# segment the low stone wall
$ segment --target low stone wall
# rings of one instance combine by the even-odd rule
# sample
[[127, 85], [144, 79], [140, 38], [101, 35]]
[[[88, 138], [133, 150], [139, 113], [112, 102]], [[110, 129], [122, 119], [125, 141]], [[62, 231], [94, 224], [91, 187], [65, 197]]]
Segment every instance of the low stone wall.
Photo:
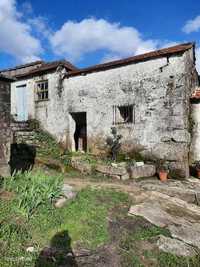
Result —
[[111, 163], [111, 165], [107, 165], [104, 163], [99, 162], [91, 164], [87, 162], [86, 162], [80, 157], [73, 157], [71, 161], [71, 166], [75, 169], [79, 170], [81, 173], [90, 174], [94, 171], [103, 175], [106, 176], [116, 179], [121, 180], [127, 180], [132, 178], [133, 179], [145, 177], [151, 177], [155, 175], [156, 173], [156, 168], [154, 165], [148, 164], [144, 164], [140, 166], [133, 166], [135, 165], [128, 166], [126, 162], [116, 163]]

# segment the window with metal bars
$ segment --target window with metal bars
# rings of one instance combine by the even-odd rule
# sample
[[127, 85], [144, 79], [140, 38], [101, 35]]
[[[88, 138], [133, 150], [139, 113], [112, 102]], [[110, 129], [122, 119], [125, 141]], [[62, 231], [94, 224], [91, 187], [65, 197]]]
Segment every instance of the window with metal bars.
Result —
[[135, 123], [135, 118], [134, 105], [126, 105], [124, 106], [113, 106], [113, 123], [114, 125], [119, 124], [128, 124]]
[[46, 81], [41, 81], [36, 83], [36, 87], [37, 101], [39, 101], [48, 100], [49, 96], [48, 89], [48, 80], [44, 80]]

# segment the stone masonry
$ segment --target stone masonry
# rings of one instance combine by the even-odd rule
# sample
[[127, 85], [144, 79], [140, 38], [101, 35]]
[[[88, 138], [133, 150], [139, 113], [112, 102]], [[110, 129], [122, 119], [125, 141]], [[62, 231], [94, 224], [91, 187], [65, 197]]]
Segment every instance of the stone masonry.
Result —
[[0, 76], [0, 176], [8, 176], [10, 173], [9, 168], [9, 164], [8, 164], [10, 157], [10, 144], [11, 140], [10, 123], [10, 85], [11, 79], [4, 77], [5, 76]]
[[[75, 134], [84, 135], [87, 140], [83, 142], [87, 151], [97, 154], [105, 151], [106, 140], [110, 133], [111, 127], [115, 126], [122, 137], [122, 148], [125, 152], [138, 153], [146, 160], [159, 159], [165, 159], [169, 162], [171, 170], [181, 176], [189, 176], [189, 151], [192, 138], [190, 120], [190, 98], [192, 93], [198, 85], [198, 77], [195, 67], [195, 44], [188, 43], [122, 60], [80, 70], [66, 69], [66, 74], [60, 82], [60, 75], [57, 69], [43, 70], [39, 68], [34, 72], [17, 77], [17, 81], [12, 84], [12, 114], [16, 114], [16, 87], [26, 84], [28, 106], [28, 118], [39, 120], [42, 127], [53, 135], [64, 146], [70, 150], [77, 150], [77, 145], [75, 139]], [[36, 101], [35, 86], [37, 82], [43, 80], [48, 80], [48, 98], [43, 101]], [[124, 123], [115, 123], [119, 118]], [[127, 117], [127, 112], [131, 114]]]

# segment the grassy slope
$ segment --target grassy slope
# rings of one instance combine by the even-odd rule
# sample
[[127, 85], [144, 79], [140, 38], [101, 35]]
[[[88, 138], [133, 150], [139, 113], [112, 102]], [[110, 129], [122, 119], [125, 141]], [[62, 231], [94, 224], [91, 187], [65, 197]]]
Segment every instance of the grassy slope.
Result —
[[[1, 260], [0, 266], [4, 267], [9, 266], [34, 266], [34, 262], [38, 255], [38, 252], [34, 255], [25, 252], [25, 249], [29, 246], [33, 246], [37, 247], [39, 252], [44, 246], [47, 246], [53, 236], [58, 232], [63, 230], [67, 230], [72, 240], [72, 246], [76, 247], [77, 242], [84, 248], [94, 249], [98, 246], [107, 243], [109, 240], [109, 235], [107, 227], [107, 219], [110, 209], [117, 205], [128, 205], [129, 200], [126, 194], [117, 192], [110, 190], [95, 190], [87, 188], [79, 193], [75, 201], [70, 202], [67, 206], [61, 209], [55, 209], [51, 204], [47, 202], [43, 205], [39, 206], [29, 219], [24, 214], [19, 206], [18, 196], [17, 193], [13, 199], [9, 201], [5, 200], [1, 200], [0, 205], [1, 214], [0, 217], [0, 236], [1, 244], [0, 248]], [[29, 260], [19, 261], [20, 257], [24, 257]]]
[[[154, 249], [153, 246], [148, 249], [144, 246], [142, 242], [148, 242], [148, 245], [154, 242], [156, 237], [160, 234], [169, 235], [167, 231], [154, 226], [138, 217], [128, 217], [127, 212], [130, 205], [130, 200], [127, 194], [110, 190], [105, 190], [86, 188], [78, 194], [77, 198], [66, 206], [60, 209], [55, 209], [50, 202], [46, 202], [38, 207], [36, 211], [28, 218], [24, 214], [19, 207], [18, 193], [10, 200], [1, 200], [0, 205], [1, 214], [0, 217], [0, 248], [1, 260], [0, 267], [34, 266], [36, 260], [40, 251], [47, 246], [55, 234], [64, 230], [68, 231], [70, 237], [72, 241], [72, 248], [85, 248], [94, 250], [100, 246], [112, 243], [116, 246], [123, 267], [137, 267], [148, 266], [171, 267], [179, 266], [183, 267], [192, 266], [196, 267], [200, 265], [197, 258], [189, 260], [185, 258], [176, 257], [166, 253], [162, 253]], [[33, 253], [26, 252], [26, 247], [33, 246], [37, 248], [37, 252]], [[14, 188], [24, 181], [19, 181], [10, 187]]]
[[[77, 198], [62, 209], [56, 209], [48, 202], [40, 205], [30, 217], [27, 217], [23, 209], [19, 208], [19, 202], [22, 192], [15, 190], [19, 185], [23, 190], [24, 184], [24, 177], [20, 182], [5, 185], [11, 191], [15, 191], [15, 196], [9, 201], [0, 198], [0, 267], [33, 267], [40, 251], [49, 244], [53, 236], [60, 231], [67, 230], [72, 242], [72, 248], [86, 248], [94, 250], [103, 245], [112, 243], [116, 247], [119, 255], [122, 267], [145, 267], [149, 266], [158, 267], [196, 267], [200, 266], [199, 258], [189, 259], [181, 257], [176, 257], [166, 253], [162, 253], [155, 249], [153, 245], [156, 239], [159, 234], [170, 235], [167, 231], [151, 225], [141, 218], [135, 217], [128, 218], [127, 213], [130, 204], [130, 200], [127, 194], [113, 191], [115, 190], [104, 190], [87, 188], [78, 193]], [[49, 157], [53, 159], [60, 160], [60, 150], [58, 146], [51, 136], [38, 132], [35, 137], [40, 144], [37, 153], [40, 157]], [[26, 252], [26, 247], [33, 246], [38, 250], [34, 253], [30, 253]], [[64, 164], [68, 163], [70, 155], [65, 155], [61, 160]], [[68, 175], [72, 177], [73, 173], [68, 172]], [[36, 188], [41, 185], [36, 183]], [[41, 174], [42, 178], [45, 175]], [[41, 176], [39, 181], [42, 181]]]

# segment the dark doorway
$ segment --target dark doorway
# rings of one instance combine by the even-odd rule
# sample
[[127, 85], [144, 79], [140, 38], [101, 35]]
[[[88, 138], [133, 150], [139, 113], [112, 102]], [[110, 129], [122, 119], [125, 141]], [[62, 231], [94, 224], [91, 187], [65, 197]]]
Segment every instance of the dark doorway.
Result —
[[75, 113], [71, 113], [71, 115], [74, 120], [76, 125], [75, 128], [74, 138], [75, 144], [75, 150], [78, 151], [87, 151], [87, 123], [86, 112], [73, 112]]

